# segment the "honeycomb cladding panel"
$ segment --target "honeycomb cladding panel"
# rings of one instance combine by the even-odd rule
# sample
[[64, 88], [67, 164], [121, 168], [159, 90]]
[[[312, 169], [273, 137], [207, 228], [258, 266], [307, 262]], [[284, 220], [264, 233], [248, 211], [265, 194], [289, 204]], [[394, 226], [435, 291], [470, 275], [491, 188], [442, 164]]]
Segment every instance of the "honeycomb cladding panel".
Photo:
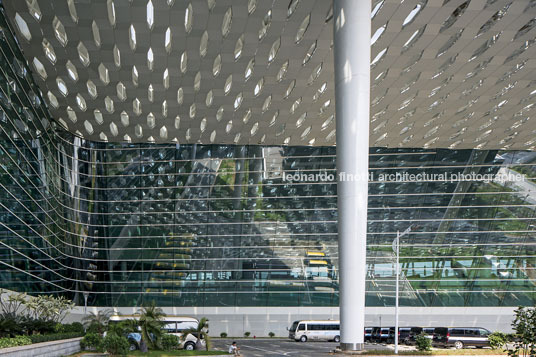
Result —
[[[108, 141], [292, 145], [335, 145], [332, 31], [333, 21], [331, 1], [216, 1], [114, 1], [110, 0], [95, 2], [37, 1], [38, 11], [30, 0], [4, 2], [7, 12], [18, 32], [19, 40], [53, 116], [67, 130], [91, 140]], [[535, 68], [534, 52], [536, 4], [528, 0], [412, 0], [408, 1], [385, 0], [372, 2], [371, 111], [370, 146], [395, 147], [506, 149], [535, 149], [533, 116]], [[74, 66], [78, 75], [75, 81], [70, 76]], [[94, 84], [92, 93], [88, 93], [88, 81]]]

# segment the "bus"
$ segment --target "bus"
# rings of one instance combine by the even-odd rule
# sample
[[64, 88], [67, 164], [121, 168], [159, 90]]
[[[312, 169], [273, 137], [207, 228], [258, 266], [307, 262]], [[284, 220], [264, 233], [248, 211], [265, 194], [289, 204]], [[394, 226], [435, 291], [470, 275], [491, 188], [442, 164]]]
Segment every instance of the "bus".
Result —
[[[187, 350], [194, 350], [197, 342], [197, 337], [190, 333], [185, 338], [183, 335], [183, 331], [190, 329], [194, 329], [198, 327], [199, 322], [196, 318], [180, 316], [169, 316], [169, 315], [163, 318], [163, 330], [167, 333], [175, 335], [179, 337], [180, 344], [179, 348]], [[137, 332], [133, 332], [128, 334], [127, 338], [130, 343], [130, 351], [139, 349], [139, 344], [141, 341], [141, 333]], [[141, 315], [135, 315], [112, 315], [110, 318], [110, 323], [115, 323], [131, 319], [138, 321]], [[205, 341], [200, 340], [204, 345]]]
[[289, 338], [296, 341], [305, 342], [309, 340], [314, 341], [324, 340], [338, 342], [340, 341], [340, 322], [337, 320], [300, 320], [298, 321], [294, 321], [290, 328], [288, 328], [289, 334]]
[[324, 252], [318, 251], [306, 251], [306, 257], [324, 257], [326, 256]]

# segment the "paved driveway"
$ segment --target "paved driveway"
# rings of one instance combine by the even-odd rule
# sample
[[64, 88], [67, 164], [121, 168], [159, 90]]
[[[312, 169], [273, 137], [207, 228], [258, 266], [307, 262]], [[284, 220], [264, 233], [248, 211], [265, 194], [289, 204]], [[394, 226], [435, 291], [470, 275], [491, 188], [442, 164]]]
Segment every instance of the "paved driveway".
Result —
[[[313, 357], [320, 356], [327, 356], [340, 344], [333, 342], [295, 342], [288, 339], [275, 338], [271, 339], [264, 338], [260, 339], [213, 339], [213, 348], [228, 352], [229, 345], [235, 340], [243, 356], [247, 357], [276, 356], [309, 356]], [[385, 349], [391, 349], [394, 347], [375, 344], [366, 344], [364, 348], [369, 349], [378, 350]], [[408, 348], [407, 346], [401, 346], [401, 349]]]
[[225, 351], [227, 351], [232, 341], [236, 341], [242, 355], [246, 357], [277, 356], [326, 356], [338, 346], [338, 343], [330, 342], [308, 342], [304, 343], [298, 342], [294, 342], [288, 339], [254, 339], [251, 338], [247, 339], [213, 339], [213, 348]]
[[[213, 348], [222, 351], [227, 352], [232, 341], [236, 341], [241, 350], [242, 356], [247, 357], [278, 356], [304, 356], [311, 357], [335, 355], [331, 353], [339, 344], [334, 342], [295, 342], [288, 339], [277, 338], [269, 339], [265, 338], [259, 339], [213, 339]], [[388, 350], [393, 351], [394, 345], [376, 344], [367, 344], [364, 346], [368, 350]], [[400, 351], [406, 352], [414, 350], [414, 347], [400, 345]], [[476, 357], [469, 352], [467, 356], [463, 355], [455, 356], [458, 357]], [[477, 357], [491, 357], [493, 356], [480, 355]], [[438, 355], [437, 357], [451, 357], [447, 355], [442, 356]]]

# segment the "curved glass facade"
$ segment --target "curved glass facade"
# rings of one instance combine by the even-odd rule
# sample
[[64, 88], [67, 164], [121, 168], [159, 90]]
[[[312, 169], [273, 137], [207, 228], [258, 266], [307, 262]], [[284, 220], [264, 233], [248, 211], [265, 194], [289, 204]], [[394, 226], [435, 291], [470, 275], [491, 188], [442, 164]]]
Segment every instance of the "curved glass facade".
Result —
[[[338, 306], [337, 211], [334, 147], [280, 147], [203, 145], [112, 144], [86, 141], [62, 130], [52, 122], [4, 18], [0, 16], [0, 153], [0, 287], [31, 293], [64, 294], [83, 305], [83, 292], [89, 292], [89, 304], [101, 306], [135, 306], [154, 299], [160, 306]], [[391, 306], [394, 302], [394, 257], [391, 244], [397, 232], [412, 226], [414, 231], [402, 239], [401, 255], [402, 279], [402, 306], [504, 306], [533, 305], [536, 301], [534, 212], [536, 202], [534, 177], [536, 153], [465, 150], [387, 149], [375, 148], [370, 151], [367, 298], [368, 306]], [[519, 174], [525, 179], [488, 180], [486, 175]]]

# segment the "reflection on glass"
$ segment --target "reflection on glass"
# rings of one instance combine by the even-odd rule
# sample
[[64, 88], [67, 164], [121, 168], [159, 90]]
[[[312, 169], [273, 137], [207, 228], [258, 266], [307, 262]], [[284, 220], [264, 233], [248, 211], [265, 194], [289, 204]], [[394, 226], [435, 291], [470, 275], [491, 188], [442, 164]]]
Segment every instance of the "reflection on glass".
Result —
[[[160, 306], [338, 306], [337, 196], [334, 147], [270, 147], [266, 146], [141, 144], [90, 142], [51, 125], [41, 99], [29, 101], [40, 92], [32, 81], [11, 72], [14, 57], [25, 63], [12, 36], [0, 37], [2, 71], [0, 75], [0, 147], [3, 159], [0, 164], [1, 270], [0, 287], [32, 293], [63, 294], [83, 304], [83, 292], [90, 291], [90, 305], [111, 306], [135, 306], [154, 299]], [[397, 230], [403, 231], [412, 224], [414, 230], [401, 241], [402, 306], [513, 306], [534, 304], [536, 279], [533, 216], [536, 199], [526, 187], [535, 185], [535, 160], [533, 153], [459, 150], [391, 149], [370, 149], [370, 173], [367, 252], [367, 304], [371, 306], [392, 306], [394, 302], [394, 257], [391, 246]], [[513, 180], [452, 180], [457, 175], [494, 175], [500, 173], [520, 174], [526, 179], [523, 183]], [[128, 115], [119, 117], [123, 126], [130, 126]], [[406, 175], [430, 175], [423, 179], [408, 179]], [[0, 17], [0, 26], [7, 28], [4, 18]], [[380, 179], [393, 175], [393, 180]]]

